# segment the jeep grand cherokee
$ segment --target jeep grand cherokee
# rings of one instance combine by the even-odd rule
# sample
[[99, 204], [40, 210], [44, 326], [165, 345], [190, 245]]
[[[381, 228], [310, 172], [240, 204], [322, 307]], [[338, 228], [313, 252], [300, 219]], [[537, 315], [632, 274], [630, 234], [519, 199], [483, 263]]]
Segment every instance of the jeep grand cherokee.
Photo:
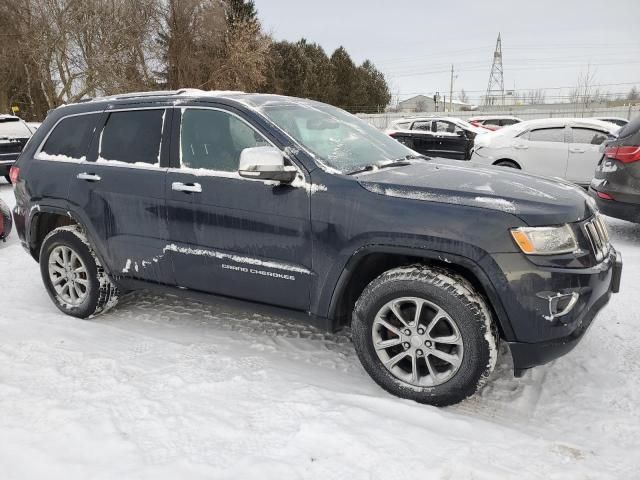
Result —
[[51, 113], [29, 142], [13, 171], [17, 204], [14, 210], [15, 227], [26, 250], [39, 262], [44, 285], [54, 304], [64, 313], [85, 319], [115, 306], [119, 292], [142, 288], [188, 290], [251, 302], [254, 308], [279, 309], [331, 330], [350, 325], [355, 349], [365, 369], [378, 384], [395, 395], [434, 405], [449, 405], [472, 395], [486, 381], [496, 362], [498, 341], [508, 343], [517, 374], [567, 353], [576, 343], [619, 285], [622, 259], [609, 242], [606, 226], [589, 196], [570, 184], [505, 169], [425, 158], [345, 111], [318, 102], [272, 95], [185, 90], [116, 96], [60, 107]]

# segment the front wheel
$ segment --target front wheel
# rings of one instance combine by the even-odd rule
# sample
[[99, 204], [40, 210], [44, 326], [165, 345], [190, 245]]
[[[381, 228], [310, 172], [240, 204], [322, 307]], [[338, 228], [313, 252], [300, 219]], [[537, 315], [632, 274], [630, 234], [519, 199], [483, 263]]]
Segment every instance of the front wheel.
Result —
[[85, 318], [105, 312], [116, 304], [118, 296], [118, 291], [107, 275], [95, 254], [82, 230], [77, 225], [58, 227], [47, 235], [43, 241], [40, 253], [40, 267], [43, 281], [49, 295], [57, 307], [66, 314], [80, 318]]
[[465, 279], [445, 270], [423, 266], [396, 268], [384, 273], [368, 285], [357, 302], [354, 311], [352, 329], [355, 349], [366, 371], [383, 388], [396, 396], [438, 406], [455, 404], [470, 396], [480, 389], [494, 368], [497, 356], [497, 340], [489, 311], [483, 299]]

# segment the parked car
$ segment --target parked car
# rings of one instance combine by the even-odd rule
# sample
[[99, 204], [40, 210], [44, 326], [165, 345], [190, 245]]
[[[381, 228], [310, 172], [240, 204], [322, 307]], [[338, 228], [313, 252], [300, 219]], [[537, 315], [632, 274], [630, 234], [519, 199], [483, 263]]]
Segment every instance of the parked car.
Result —
[[497, 130], [506, 126], [514, 125], [523, 121], [521, 119], [513, 116], [477, 116], [469, 119], [468, 121], [473, 125], [493, 131]]
[[14, 219], [21, 243], [39, 264], [44, 285], [55, 306], [68, 315], [85, 318], [107, 311], [118, 301], [119, 292], [145, 288], [188, 295], [190, 291], [206, 292], [218, 299], [235, 298], [254, 308], [297, 317], [332, 331], [350, 324], [355, 349], [367, 372], [380, 386], [398, 396], [436, 405], [449, 405], [472, 395], [485, 383], [496, 362], [499, 341], [508, 343], [516, 374], [567, 353], [579, 341], [596, 314], [619, 288], [622, 260], [607, 238], [606, 227], [589, 196], [573, 185], [525, 175], [514, 170], [467, 165], [452, 160], [428, 160], [363, 121], [335, 107], [308, 100], [271, 95], [188, 91], [113, 96], [58, 108], [48, 116], [11, 171], [16, 176]]
[[12, 227], [12, 221], [11, 212], [8, 206], [0, 198], [0, 241], [4, 242], [9, 235], [11, 231]]
[[587, 188], [593, 177], [593, 172], [601, 156], [599, 146], [618, 130], [613, 124], [588, 119], [552, 118], [536, 120], [525, 121], [489, 134], [476, 139], [471, 160], [480, 164], [509, 167], [540, 175], [562, 178]]
[[640, 117], [638, 117], [620, 129], [617, 137], [604, 145], [603, 155], [597, 167], [589, 188], [589, 192], [604, 214], [625, 220], [640, 223]]
[[593, 119], [597, 120], [611, 123], [621, 127], [629, 123], [629, 120], [619, 117], [596, 117]]
[[26, 122], [29, 127], [33, 133], [34, 132], [39, 128], [41, 124], [41, 122]]
[[32, 130], [27, 125], [27, 124], [18, 117], [11, 115], [0, 114], [0, 176], [4, 176], [8, 183], [10, 180], [9, 171], [26, 143], [32, 134]]
[[[394, 122], [387, 130], [387, 134], [420, 154], [428, 156], [465, 160], [469, 160], [475, 136], [487, 132], [460, 119], [449, 117], [428, 117], [411, 119], [407, 125], [407, 119]], [[407, 128], [396, 128], [406, 126]]]

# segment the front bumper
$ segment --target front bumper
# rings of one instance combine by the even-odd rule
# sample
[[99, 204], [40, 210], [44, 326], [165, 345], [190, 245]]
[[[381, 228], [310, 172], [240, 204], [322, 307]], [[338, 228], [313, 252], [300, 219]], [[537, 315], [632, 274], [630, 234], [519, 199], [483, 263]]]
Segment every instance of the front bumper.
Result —
[[[510, 317], [516, 338], [508, 342], [513, 360], [515, 373], [517, 377], [526, 369], [547, 363], [569, 352], [578, 343], [593, 321], [597, 314], [609, 301], [611, 294], [619, 292], [622, 267], [622, 259], [620, 253], [612, 249], [608, 257], [596, 267], [587, 269], [544, 269], [536, 273], [530, 270], [525, 273], [516, 271], [511, 273], [516, 275], [517, 279], [510, 282], [512, 301], [518, 303], [521, 308], [521, 313], [515, 322], [513, 313]], [[555, 292], [570, 293], [575, 292], [579, 294], [579, 299], [572, 311], [564, 317], [550, 318], [546, 300], [540, 297], [539, 292], [544, 290]]]

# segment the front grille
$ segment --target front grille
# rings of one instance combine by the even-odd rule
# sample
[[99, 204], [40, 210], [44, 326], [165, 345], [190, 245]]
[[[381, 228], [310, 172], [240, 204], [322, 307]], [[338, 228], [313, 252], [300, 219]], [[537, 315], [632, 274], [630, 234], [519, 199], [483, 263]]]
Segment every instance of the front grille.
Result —
[[610, 246], [609, 237], [606, 225], [601, 215], [596, 214], [593, 219], [584, 224], [585, 233], [590, 242], [597, 261], [602, 261], [608, 254], [610, 250]]

